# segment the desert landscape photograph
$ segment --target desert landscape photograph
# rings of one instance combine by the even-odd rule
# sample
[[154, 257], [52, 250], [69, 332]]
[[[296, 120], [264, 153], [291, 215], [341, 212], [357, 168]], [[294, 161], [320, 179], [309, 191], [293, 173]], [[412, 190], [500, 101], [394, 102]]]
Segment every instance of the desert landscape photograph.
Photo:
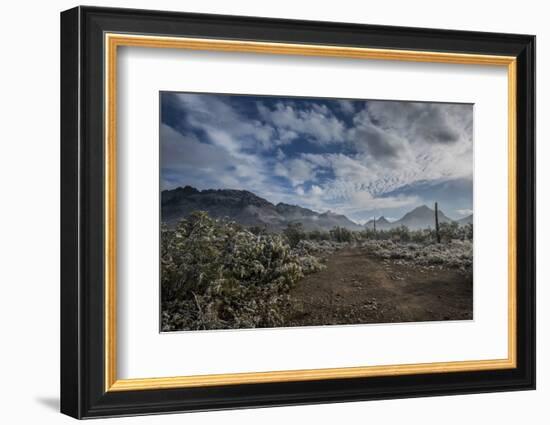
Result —
[[162, 332], [443, 321], [473, 319], [473, 104], [174, 92], [160, 92], [160, 202], [161, 290], [160, 320]]

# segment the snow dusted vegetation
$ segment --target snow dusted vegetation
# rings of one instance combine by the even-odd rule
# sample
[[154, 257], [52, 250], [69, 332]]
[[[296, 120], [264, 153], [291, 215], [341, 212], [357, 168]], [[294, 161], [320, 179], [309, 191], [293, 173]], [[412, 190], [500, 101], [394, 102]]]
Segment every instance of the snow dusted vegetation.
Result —
[[437, 244], [402, 243], [389, 240], [369, 240], [363, 242], [361, 246], [370, 254], [385, 260], [393, 260], [397, 264], [404, 264], [431, 269], [435, 268], [442, 269], [457, 269], [465, 273], [471, 273], [473, 264], [473, 245], [471, 240], [455, 240], [447, 243]]
[[[354, 231], [341, 227], [335, 227], [329, 231], [306, 231], [300, 223], [290, 224], [281, 232], [270, 232], [256, 226], [246, 227], [229, 220], [212, 218], [205, 212], [195, 212], [173, 227], [163, 227], [161, 236], [162, 331], [224, 329], [405, 321], [471, 318], [472, 243], [473, 225], [441, 224], [442, 243], [437, 243], [434, 231], [430, 229], [409, 231], [405, 226], [379, 231], [370, 230]], [[404, 306], [405, 315], [395, 294], [407, 295], [413, 286], [416, 292], [424, 292], [422, 303]], [[436, 298], [441, 307], [436, 306], [427, 298]], [[412, 284], [409, 289], [402, 281]]]

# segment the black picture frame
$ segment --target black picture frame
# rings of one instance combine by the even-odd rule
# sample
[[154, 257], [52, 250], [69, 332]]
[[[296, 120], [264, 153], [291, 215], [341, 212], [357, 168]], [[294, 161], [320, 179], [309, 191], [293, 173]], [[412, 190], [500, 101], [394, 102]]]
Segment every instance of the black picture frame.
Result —
[[[88, 7], [77, 7], [61, 13], [61, 412], [76, 418], [81, 418], [305, 404], [535, 389], [535, 37], [530, 35], [474, 32], [229, 16]], [[517, 367], [512, 369], [288, 382], [111, 392], [105, 392], [104, 291], [104, 179], [105, 173], [103, 137], [104, 131], [104, 32], [130, 33], [287, 43], [304, 43], [322, 45], [512, 56], [517, 58], [517, 361]]]

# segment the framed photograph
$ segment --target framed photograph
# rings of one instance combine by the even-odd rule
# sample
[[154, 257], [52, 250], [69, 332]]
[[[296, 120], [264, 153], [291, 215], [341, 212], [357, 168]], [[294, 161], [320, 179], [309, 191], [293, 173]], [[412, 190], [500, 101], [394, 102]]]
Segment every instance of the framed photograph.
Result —
[[80, 418], [535, 389], [535, 36], [119, 9], [79, 7], [61, 13], [61, 257], [61, 412]]

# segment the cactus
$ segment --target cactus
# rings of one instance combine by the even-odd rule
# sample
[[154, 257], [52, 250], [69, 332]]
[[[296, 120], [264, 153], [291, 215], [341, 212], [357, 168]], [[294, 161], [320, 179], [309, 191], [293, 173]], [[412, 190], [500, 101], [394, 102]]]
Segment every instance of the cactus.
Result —
[[435, 227], [437, 243], [441, 243], [440, 231], [439, 227], [438, 210], [438, 204], [439, 203], [435, 202]]

